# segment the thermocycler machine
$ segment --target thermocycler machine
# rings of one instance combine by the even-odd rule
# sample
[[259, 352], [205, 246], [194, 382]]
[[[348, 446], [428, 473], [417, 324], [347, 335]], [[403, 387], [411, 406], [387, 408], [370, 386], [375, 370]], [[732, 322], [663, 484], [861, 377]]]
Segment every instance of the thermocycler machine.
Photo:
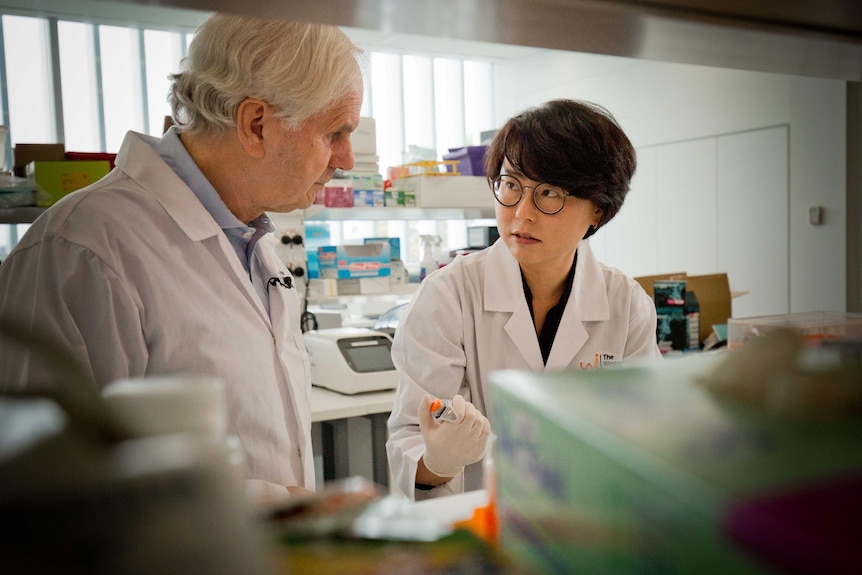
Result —
[[364, 328], [341, 327], [337, 328], [307, 331], [303, 336], [310, 360], [312, 384], [345, 394], [352, 394], [393, 389], [397, 386], [398, 376], [391, 359], [391, 338], [385, 333]]

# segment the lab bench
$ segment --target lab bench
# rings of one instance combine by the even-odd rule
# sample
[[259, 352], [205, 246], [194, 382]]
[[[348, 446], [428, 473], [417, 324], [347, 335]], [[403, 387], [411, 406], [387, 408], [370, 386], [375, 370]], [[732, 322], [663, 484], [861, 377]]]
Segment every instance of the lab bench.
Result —
[[365, 477], [384, 487], [390, 486], [385, 447], [387, 436], [386, 423], [394, 401], [395, 391], [391, 390], [346, 395], [313, 385], [311, 389], [312, 437], [315, 459], [315, 471], [318, 483], [356, 475]]

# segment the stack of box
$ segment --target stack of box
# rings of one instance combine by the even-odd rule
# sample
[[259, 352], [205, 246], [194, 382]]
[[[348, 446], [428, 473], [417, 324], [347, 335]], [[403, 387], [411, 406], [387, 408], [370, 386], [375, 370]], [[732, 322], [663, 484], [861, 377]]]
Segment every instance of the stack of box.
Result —
[[384, 207], [384, 183], [382, 177], [378, 174], [362, 174], [355, 172], [346, 172], [344, 178], [351, 182], [353, 190], [353, 207]]
[[327, 287], [324, 292], [336, 295], [352, 295], [382, 293], [387, 293], [390, 288], [389, 276], [391, 272], [391, 243], [379, 241], [360, 245], [350, 245], [322, 246], [317, 249], [319, 276], [320, 280], [335, 280], [337, 285]]
[[351, 140], [354, 156], [354, 166], [352, 170], [345, 172], [344, 178], [352, 183], [353, 189], [353, 207], [384, 207], [384, 181], [380, 172], [376, 141], [376, 124], [374, 119], [369, 117], [361, 117], [359, 126], [351, 135]]
[[374, 118], [362, 117], [358, 127], [351, 135], [351, 144], [354, 156], [354, 164], [353, 169], [343, 172], [340, 178], [331, 179], [317, 195], [314, 203], [332, 208], [363, 207], [384, 207], [384, 182], [379, 169], [379, 158], [376, 152], [376, 127]]
[[325, 224], [313, 224], [305, 223], [305, 240], [304, 245], [306, 250], [308, 275], [309, 279], [315, 279], [319, 278], [318, 248], [324, 246], [331, 244], [329, 227]]
[[686, 280], [656, 280], [653, 285], [654, 293], [654, 299], [657, 317], [657, 339], [660, 350], [666, 352], [672, 349], [677, 350], [685, 350], [688, 346], [688, 324], [685, 313], [686, 291]]
[[92, 184], [106, 175], [113, 168], [116, 154], [110, 153], [94, 153], [66, 152], [64, 144], [17, 144], [14, 149], [15, 161], [14, 172], [16, 176], [30, 178], [34, 183], [37, 190], [37, 206], [48, 207], [67, 194]]
[[379, 162], [379, 158], [377, 154], [376, 137], [376, 124], [374, 118], [366, 117], [361, 117], [358, 128], [351, 135], [351, 143], [354, 155], [355, 164], [351, 172], [359, 174], [375, 174], [380, 175]]
[[[686, 294], [692, 293], [696, 295], [698, 311], [698, 333], [697, 338], [699, 343], [698, 347], [704, 343], [713, 333], [713, 326], [725, 326], [731, 316], [732, 300], [732, 294], [730, 290], [727, 274], [723, 273], [691, 276], [683, 272], [655, 276], [644, 276], [634, 278], [643, 288], [649, 296], [654, 298], [654, 282], [664, 280], [686, 280]], [[688, 310], [693, 310], [693, 306], [689, 304]], [[694, 342], [694, 333], [690, 337]]]

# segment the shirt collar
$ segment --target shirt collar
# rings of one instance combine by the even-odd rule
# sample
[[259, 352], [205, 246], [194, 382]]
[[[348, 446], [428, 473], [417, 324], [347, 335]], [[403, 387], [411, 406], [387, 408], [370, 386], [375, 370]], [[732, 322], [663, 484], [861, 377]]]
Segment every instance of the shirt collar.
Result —
[[[239, 220], [227, 207], [215, 189], [202, 172], [190, 155], [180, 139], [175, 127], [171, 127], [155, 145], [155, 150], [159, 155], [194, 193], [219, 226], [224, 229], [235, 228], [249, 228], [246, 224]], [[263, 220], [271, 227], [269, 220], [264, 214], [250, 224], [254, 227], [262, 227], [254, 223]]]

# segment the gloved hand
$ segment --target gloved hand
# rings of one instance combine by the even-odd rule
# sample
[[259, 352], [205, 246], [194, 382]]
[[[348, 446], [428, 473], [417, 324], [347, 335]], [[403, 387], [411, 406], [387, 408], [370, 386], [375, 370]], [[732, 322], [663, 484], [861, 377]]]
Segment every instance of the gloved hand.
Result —
[[451, 402], [451, 408], [460, 416], [456, 422], [442, 421], [436, 420], [430, 410], [431, 396], [425, 395], [420, 403], [418, 414], [420, 427], [426, 448], [423, 458], [426, 469], [439, 477], [455, 477], [465, 466], [481, 460], [484, 455], [487, 440], [490, 430], [489, 420], [478, 411], [472, 403], [466, 402], [462, 396], [456, 395]]

